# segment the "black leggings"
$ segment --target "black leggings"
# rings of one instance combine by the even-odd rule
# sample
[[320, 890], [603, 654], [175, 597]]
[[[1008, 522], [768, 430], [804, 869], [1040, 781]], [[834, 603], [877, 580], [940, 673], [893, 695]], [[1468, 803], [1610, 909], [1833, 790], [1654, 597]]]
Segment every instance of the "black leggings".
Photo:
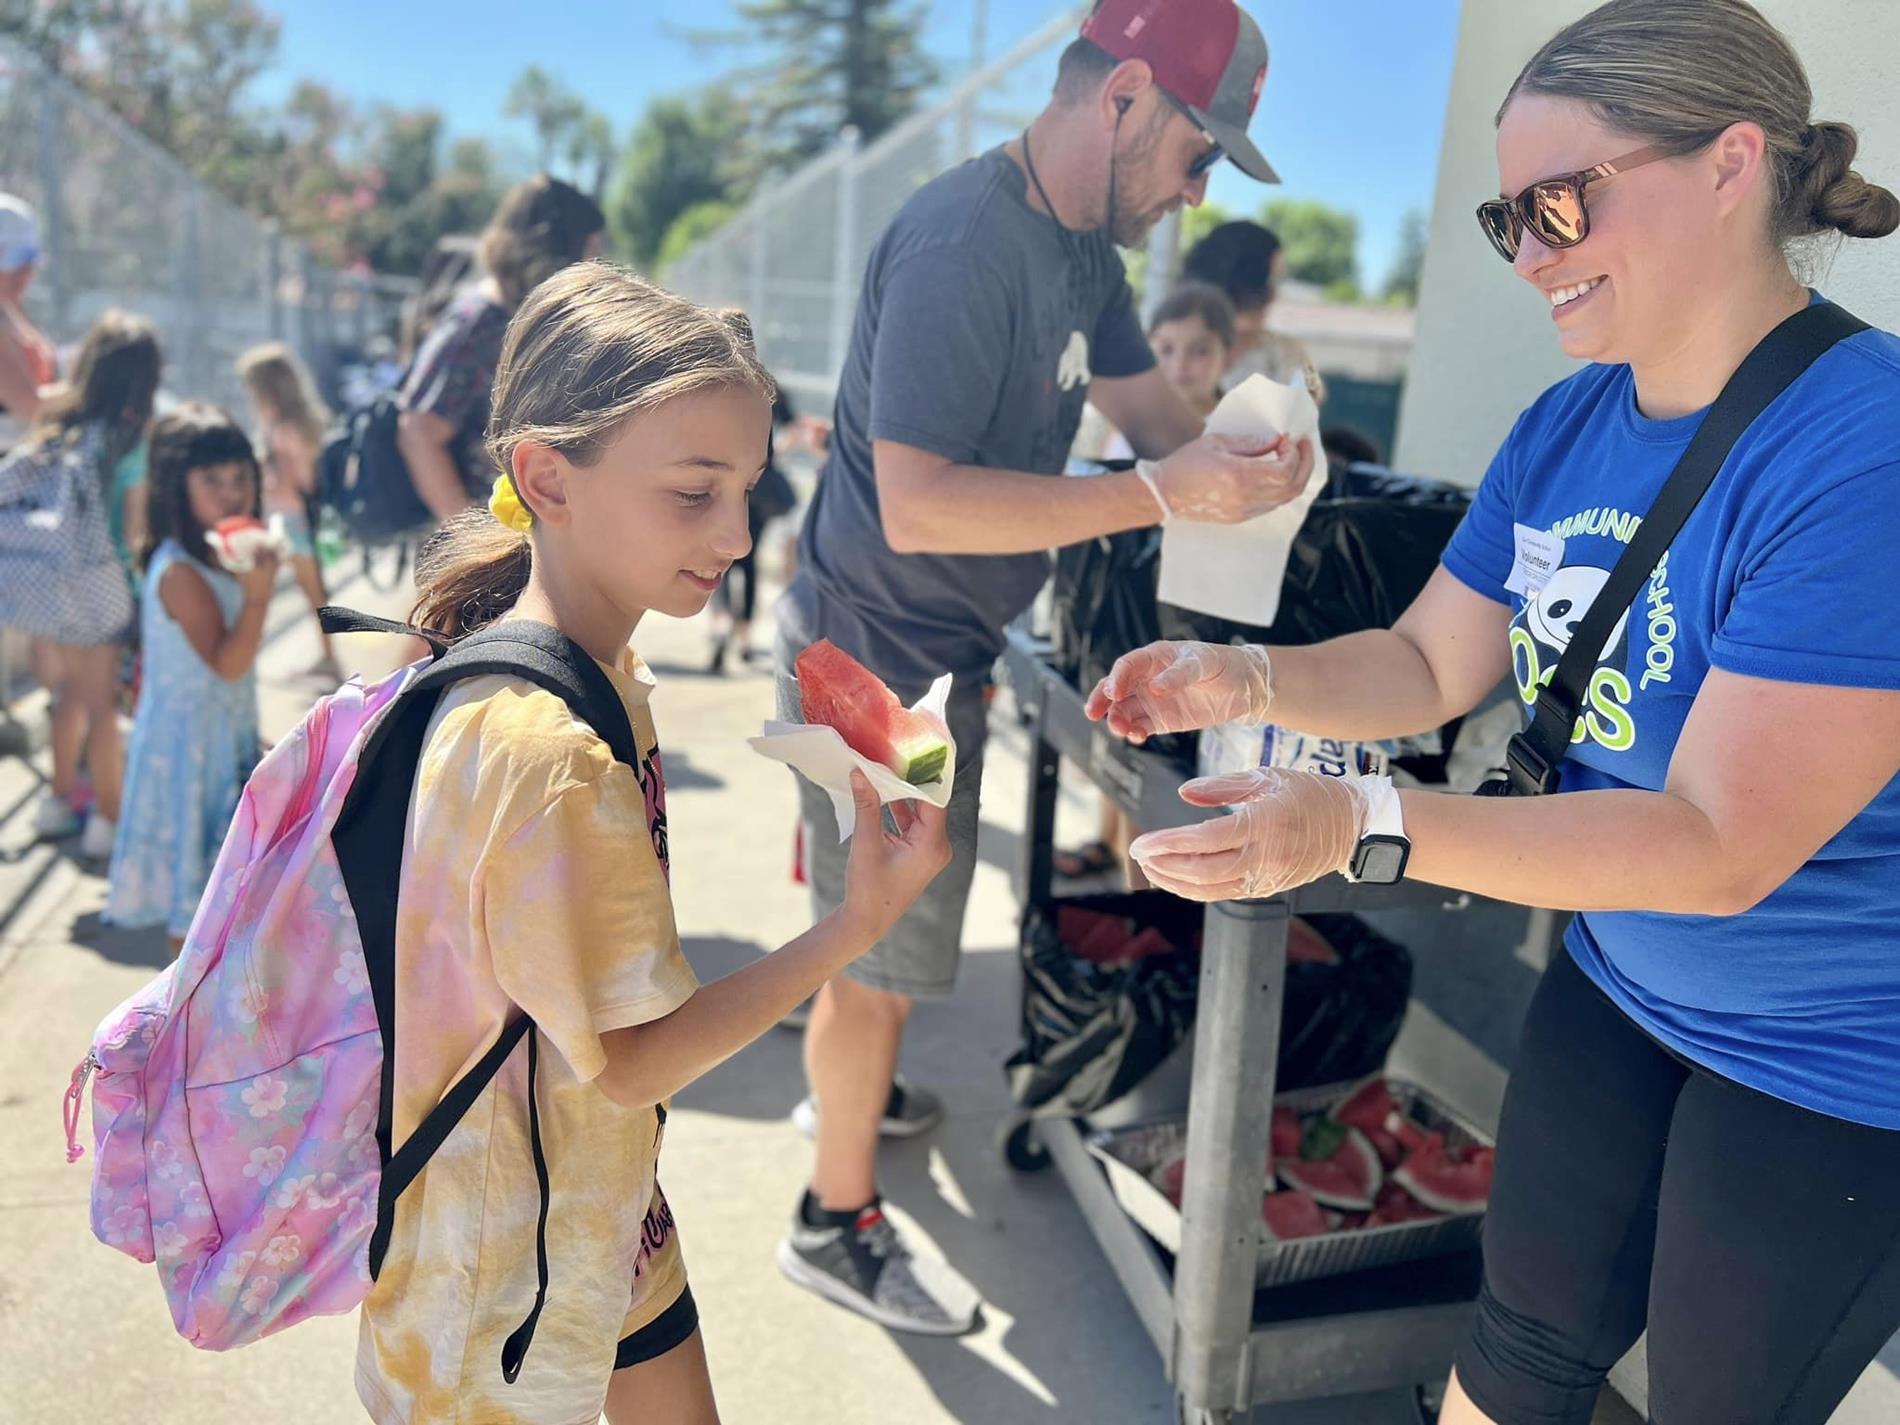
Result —
[[1900, 1132], [1866, 1127], [1791, 1105], [1685, 1063], [1640, 1031], [1560, 949], [1531, 1003], [1503, 1108], [1495, 1184], [1484, 1228], [1485, 1281], [1472, 1331], [1457, 1359], [1458, 1378], [1475, 1404], [1502, 1425], [1586, 1425], [1606, 1373], [1647, 1326], [1651, 1419], [1663, 1425], [1821, 1425], [1900, 1324]]

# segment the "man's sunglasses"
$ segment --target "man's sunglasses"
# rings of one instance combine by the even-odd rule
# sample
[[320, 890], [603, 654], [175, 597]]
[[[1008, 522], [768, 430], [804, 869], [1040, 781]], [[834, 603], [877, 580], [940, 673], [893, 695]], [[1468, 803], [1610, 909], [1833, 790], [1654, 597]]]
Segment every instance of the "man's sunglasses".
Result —
[[1187, 106], [1167, 90], [1157, 85], [1157, 89], [1168, 102], [1197, 129], [1210, 146], [1207, 150], [1195, 157], [1189, 164], [1187, 170], [1187, 181], [1194, 182], [1206, 176], [1226, 155], [1220, 143], [1205, 129]]
[[1661, 146], [1649, 146], [1583, 171], [1548, 178], [1529, 185], [1514, 197], [1491, 200], [1478, 205], [1476, 217], [1496, 251], [1508, 262], [1515, 262], [1526, 229], [1548, 248], [1561, 249], [1577, 246], [1589, 236], [1590, 226], [1585, 191], [1589, 185], [1675, 154]]

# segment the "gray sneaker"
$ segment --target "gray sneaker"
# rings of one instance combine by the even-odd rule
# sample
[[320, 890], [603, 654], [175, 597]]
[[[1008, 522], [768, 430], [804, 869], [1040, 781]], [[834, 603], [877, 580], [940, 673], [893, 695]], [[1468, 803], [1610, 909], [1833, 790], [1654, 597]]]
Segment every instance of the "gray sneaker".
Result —
[[[902, 1139], [918, 1136], [936, 1126], [943, 1118], [943, 1107], [940, 1099], [929, 1090], [909, 1085], [899, 1076], [894, 1079], [879, 1130], [881, 1137]], [[816, 1137], [817, 1109], [815, 1098], [808, 1096], [796, 1105], [790, 1118], [794, 1126], [807, 1139]]]
[[801, 1211], [795, 1210], [792, 1228], [777, 1248], [777, 1265], [788, 1280], [892, 1330], [935, 1336], [960, 1336], [974, 1327], [981, 1304], [975, 1288], [941, 1260], [915, 1258], [876, 1202], [862, 1210], [853, 1224], [818, 1227], [806, 1225]]

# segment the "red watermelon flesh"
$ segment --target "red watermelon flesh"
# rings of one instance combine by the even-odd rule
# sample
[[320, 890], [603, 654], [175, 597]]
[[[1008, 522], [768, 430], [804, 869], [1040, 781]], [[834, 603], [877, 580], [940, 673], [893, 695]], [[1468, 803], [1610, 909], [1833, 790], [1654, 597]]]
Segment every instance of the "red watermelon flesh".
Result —
[[1309, 1194], [1295, 1189], [1264, 1193], [1262, 1201], [1262, 1216], [1271, 1239], [1281, 1241], [1320, 1235], [1331, 1230], [1325, 1214]]
[[888, 767], [912, 786], [941, 781], [948, 765], [949, 745], [941, 722], [906, 708], [879, 678], [828, 640], [819, 640], [799, 653], [795, 666], [805, 722], [832, 726], [854, 752]]
[[1270, 1149], [1272, 1162], [1278, 1162], [1298, 1156], [1303, 1134], [1302, 1126], [1298, 1116], [1292, 1109], [1277, 1105], [1272, 1111]]
[[1419, 1203], [1395, 1180], [1389, 1180], [1378, 1194], [1374, 1211], [1365, 1219], [1364, 1226], [1369, 1228], [1385, 1225], [1434, 1220], [1442, 1214]]
[[1420, 1203], [1441, 1213], [1462, 1213], [1481, 1210], [1487, 1202], [1493, 1176], [1495, 1151], [1487, 1147], [1447, 1148], [1441, 1136], [1432, 1134], [1429, 1141], [1411, 1153], [1392, 1178]]
[[1385, 1176], [1377, 1154], [1363, 1132], [1321, 1116], [1306, 1126], [1298, 1154], [1276, 1159], [1274, 1168], [1286, 1186], [1304, 1191], [1321, 1205], [1344, 1212], [1370, 1211]]
[[1166, 1161], [1154, 1174], [1152, 1180], [1173, 1205], [1180, 1207], [1184, 1190], [1185, 1154]]
[[1392, 1169], [1402, 1161], [1405, 1151], [1397, 1135], [1387, 1128], [1388, 1120], [1402, 1111], [1384, 1079], [1374, 1078], [1364, 1083], [1345, 1100], [1331, 1110], [1331, 1117], [1337, 1121], [1360, 1130], [1374, 1147], [1384, 1168]]

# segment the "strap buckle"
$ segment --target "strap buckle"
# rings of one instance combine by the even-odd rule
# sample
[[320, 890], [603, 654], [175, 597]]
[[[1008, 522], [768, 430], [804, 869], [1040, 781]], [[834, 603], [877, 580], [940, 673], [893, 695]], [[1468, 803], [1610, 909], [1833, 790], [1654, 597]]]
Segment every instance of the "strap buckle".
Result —
[[1557, 791], [1561, 782], [1561, 769], [1535, 749], [1523, 733], [1513, 734], [1507, 746], [1505, 770], [1514, 794], [1520, 796], [1546, 795]]

